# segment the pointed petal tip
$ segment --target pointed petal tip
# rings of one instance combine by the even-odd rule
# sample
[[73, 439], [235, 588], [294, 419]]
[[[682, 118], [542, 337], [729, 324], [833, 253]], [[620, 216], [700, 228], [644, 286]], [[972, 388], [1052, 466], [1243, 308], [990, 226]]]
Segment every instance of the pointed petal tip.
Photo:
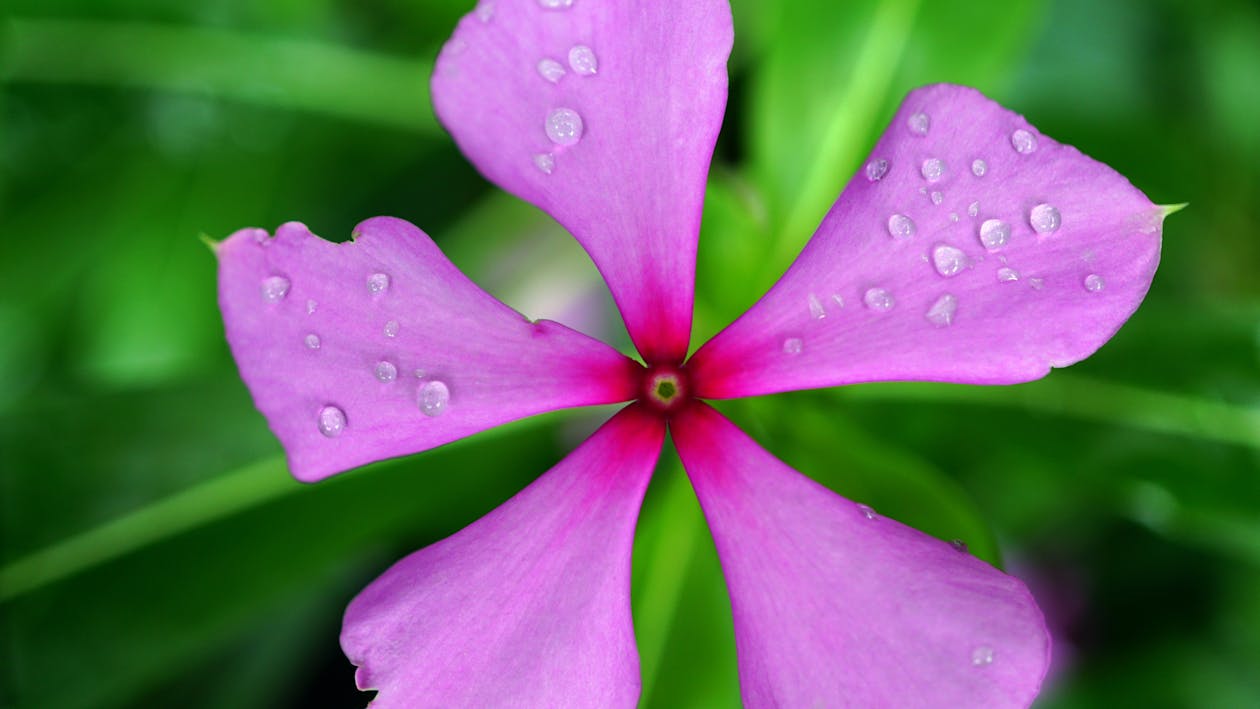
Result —
[[1157, 205], [1162, 212], [1161, 217], [1164, 218], [1181, 211], [1190, 205], [1188, 202], [1166, 205]]

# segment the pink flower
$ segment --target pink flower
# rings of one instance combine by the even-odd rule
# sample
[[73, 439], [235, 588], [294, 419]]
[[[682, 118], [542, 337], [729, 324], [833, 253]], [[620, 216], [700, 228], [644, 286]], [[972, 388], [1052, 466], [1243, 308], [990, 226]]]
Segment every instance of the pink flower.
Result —
[[220, 245], [220, 299], [230, 344], [255, 401], [286, 449], [294, 476], [310, 482], [368, 462], [425, 450], [511, 420], [559, 408], [632, 401], [576, 451], [500, 508], [453, 536], [399, 561], [353, 601], [346, 614], [341, 643], [378, 707], [634, 705], [640, 690], [629, 599], [631, 545], [638, 510], [668, 427], [714, 534], [732, 600], [743, 696], [747, 705], [1021, 706], [1034, 700], [1049, 660], [1049, 639], [1039, 609], [1020, 581], [953, 547], [849, 502], [789, 469], [702, 401], [877, 380], [925, 380], [997, 385], [1031, 380], [1092, 354], [1136, 310], [1154, 277], [1164, 212], [1116, 172], [1043, 134], [969, 87], [937, 85], [913, 91], [791, 269], [752, 309], [688, 358], [697, 242], [708, 165], [724, 111], [732, 24], [726, 1], [488, 0], [462, 21], [439, 58], [431, 87], [438, 115], [467, 156], [489, 179], [550, 213], [579, 239], [604, 275], [645, 366], [561, 324], [531, 321], [486, 294], [453, 267], [424, 233], [400, 219], [376, 218], [359, 225], [350, 244], [325, 243], [299, 224], [238, 232]]

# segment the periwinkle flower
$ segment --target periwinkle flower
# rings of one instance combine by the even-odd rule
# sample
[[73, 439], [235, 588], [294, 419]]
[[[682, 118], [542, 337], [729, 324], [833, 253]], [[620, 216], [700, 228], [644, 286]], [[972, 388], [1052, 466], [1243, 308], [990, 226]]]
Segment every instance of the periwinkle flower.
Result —
[[1050, 647], [1041, 613], [1022, 583], [964, 552], [833, 494], [777, 460], [703, 401], [888, 379], [1003, 384], [1029, 381], [1092, 354], [1134, 312], [1152, 283], [1164, 212], [1113, 170], [1056, 141], [970, 88], [938, 84], [913, 91], [795, 263], [759, 303], [687, 359], [701, 208], [709, 163], [725, 106], [732, 23], [726, 0], [674, 2], [497, 0], [464, 18], [438, 60], [431, 87], [437, 114], [467, 156], [492, 182], [549, 212], [583, 244], [607, 282], [643, 364], [558, 323], [529, 320], [487, 295], [450, 264], [423, 231], [395, 218], [368, 219], [345, 245], [322, 241], [300, 224], [238, 232], [219, 246], [221, 303], [229, 342], [257, 405], [283, 444], [295, 477], [310, 482], [368, 462], [421, 451], [521, 417], [568, 407], [631, 402], [556, 467], [482, 520], [394, 565], [357, 597], [346, 612], [341, 642], [362, 687], [380, 690], [373, 706], [628, 706], [639, 699], [639, 676], [629, 602], [631, 549], [636, 517], [668, 428], [714, 535], [732, 601], [742, 693], [750, 706], [1022, 706], [1034, 700], [1048, 664]]

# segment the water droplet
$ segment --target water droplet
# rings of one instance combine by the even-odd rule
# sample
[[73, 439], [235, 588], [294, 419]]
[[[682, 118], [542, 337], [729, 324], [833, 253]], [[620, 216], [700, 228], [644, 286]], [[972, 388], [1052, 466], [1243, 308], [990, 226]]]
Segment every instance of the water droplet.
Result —
[[1017, 129], [1011, 134], [1010, 139], [1012, 145], [1017, 152], [1021, 154], [1029, 154], [1035, 151], [1037, 147], [1037, 138], [1030, 132], [1023, 129]]
[[863, 298], [865, 305], [869, 308], [880, 311], [888, 311], [895, 305], [895, 301], [890, 292], [883, 288], [873, 287], [865, 291]]
[[968, 265], [968, 260], [965, 253], [961, 249], [945, 244], [939, 244], [932, 251], [932, 261], [936, 270], [940, 275], [948, 277], [956, 275]]
[[977, 667], [990, 665], [994, 660], [995, 653], [992, 647], [987, 645], [980, 645], [973, 649], [971, 656], [972, 665]]
[[1105, 281], [1099, 274], [1089, 274], [1083, 279], [1083, 284], [1086, 289], [1091, 292], [1098, 292], [1103, 290], [1105, 286]]
[[1044, 287], [1044, 278], [1038, 278], [1029, 278], [1029, 285], [1035, 290], [1042, 290]]
[[997, 219], [988, 219], [981, 224], [978, 232], [980, 241], [985, 248], [989, 250], [995, 250], [1000, 248], [1008, 242], [1011, 234], [1011, 228], [1009, 224]]
[[984, 176], [987, 172], [988, 167], [986, 162], [982, 159], [974, 159], [970, 168], [975, 176], [980, 177]]
[[308, 315], [313, 314], [316, 310], [318, 306], [317, 302], [312, 299], [308, 299], [306, 306], [306, 311]]
[[967, 543], [960, 539], [955, 539], [950, 542], [950, 546], [956, 551], [963, 553], [968, 553], [968, 548]]
[[811, 293], [808, 297], [808, 306], [811, 317], [815, 319], [824, 319], [826, 316], [826, 312], [824, 306], [817, 296]]
[[334, 438], [340, 435], [346, 426], [347, 422], [344, 412], [338, 407], [329, 405], [322, 408], [318, 414], [318, 429], [321, 434], [329, 438]]
[[579, 142], [583, 133], [583, 121], [579, 114], [571, 108], [558, 108], [551, 111], [545, 122], [545, 131], [548, 137], [552, 142], [562, 146], [571, 146]]
[[839, 308], [844, 308], [845, 303], [844, 299], [841, 295], [837, 294], [833, 294], [832, 298]]
[[944, 294], [935, 301], [925, 314], [927, 320], [938, 327], [943, 327], [951, 324], [957, 309], [957, 298], [951, 294]]
[[395, 320], [389, 320], [384, 326], [383, 331], [386, 336], [392, 338], [396, 337], [399, 331], [399, 323]]
[[367, 277], [367, 285], [369, 292], [375, 295], [385, 292], [389, 287], [390, 283], [390, 279], [388, 275], [384, 273], [376, 272]]
[[374, 375], [380, 382], [389, 382], [395, 380], [397, 376], [397, 367], [392, 363], [383, 359], [377, 363], [374, 368]]
[[304, 342], [307, 348], [314, 350], [320, 348], [321, 344], [320, 338], [317, 334], [312, 333], [305, 335]]
[[859, 503], [856, 506], [858, 510], [866, 519], [871, 520], [875, 519], [877, 515], [876, 511], [868, 505]]
[[952, 211], [949, 215], [950, 222], [955, 223], [959, 221], [959, 215]]
[[1061, 226], [1061, 216], [1059, 211], [1054, 207], [1048, 204], [1039, 204], [1032, 208], [1029, 217], [1030, 224], [1039, 234], [1047, 234], [1055, 231]]
[[925, 112], [917, 112], [908, 117], [907, 124], [911, 132], [920, 136], [926, 136], [930, 128], [930, 118]]
[[939, 191], [932, 191], [930, 194], [930, 199], [934, 205], [940, 205], [943, 200], [943, 193]]
[[598, 63], [596, 55], [590, 47], [585, 45], [575, 45], [570, 50], [568, 54], [568, 59], [570, 67], [579, 75], [587, 76], [596, 74], [598, 70]]
[[566, 72], [564, 68], [558, 61], [548, 58], [544, 58], [537, 63], [537, 72], [546, 80], [552, 83], [556, 83], [563, 77]]
[[478, 18], [482, 23], [488, 23], [493, 19], [495, 8], [495, 4], [493, 0], [482, 0], [477, 6], [475, 11]]
[[979, 210], [979, 205], [978, 201], [976, 201], [971, 203], [968, 207], [968, 214], [970, 217], [974, 217], [978, 216]]
[[930, 182], [935, 182], [941, 179], [945, 172], [945, 165], [943, 161], [937, 158], [929, 158], [922, 163], [921, 170], [922, 176]]
[[887, 225], [890, 236], [900, 239], [909, 238], [914, 235], [916, 229], [915, 224], [911, 218], [905, 215], [898, 213], [889, 217]]
[[569, 9], [573, 4], [574, 0], [538, 0], [538, 4], [545, 9]]
[[437, 380], [432, 380], [423, 383], [419, 388], [417, 396], [417, 402], [422, 412], [431, 417], [439, 416], [444, 412], [449, 402], [450, 395], [448, 387], [444, 382]]
[[1008, 267], [1003, 267], [998, 269], [997, 274], [997, 278], [999, 282], [1011, 282], [1018, 281], [1020, 277], [1018, 271]]
[[549, 175], [553, 172], [555, 165], [555, 160], [554, 155], [547, 153], [533, 155], [533, 164], [542, 172]]
[[417, 368], [413, 372], [414, 376], [419, 379], [423, 379], [426, 375], [425, 370]]
[[262, 296], [266, 301], [274, 303], [283, 300], [291, 286], [290, 280], [282, 276], [271, 276], [264, 279], [261, 284], [261, 290]]
[[801, 353], [803, 349], [803, 342], [800, 338], [792, 337], [784, 340], [782, 344], [782, 349], [785, 354], [793, 355], [797, 355]]
[[873, 182], [882, 179], [887, 173], [889, 166], [888, 160], [883, 159], [873, 159], [866, 164], [865, 169], [865, 173], [868, 180]]

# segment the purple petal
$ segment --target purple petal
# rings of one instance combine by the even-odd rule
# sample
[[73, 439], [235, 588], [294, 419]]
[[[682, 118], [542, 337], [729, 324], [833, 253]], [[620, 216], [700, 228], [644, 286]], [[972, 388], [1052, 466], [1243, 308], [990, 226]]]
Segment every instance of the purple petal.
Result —
[[1049, 637], [1039, 610], [1022, 582], [953, 547], [844, 499], [780, 463], [709, 406], [698, 403], [672, 419], [671, 432], [714, 535], [732, 601], [743, 699], [748, 706], [810, 706], [987, 707], [1026, 706], [1033, 701], [1049, 663]]
[[970, 88], [939, 84], [912, 92], [875, 148], [790, 270], [757, 305], [698, 352], [690, 364], [700, 396], [723, 398], [878, 380], [927, 380], [993, 384], [1027, 381], [1085, 358], [1106, 342], [1136, 309], [1150, 285], [1158, 261], [1163, 211], [1114, 170], [1042, 135], [1023, 119]]
[[630, 612], [630, 562], [635, 523], [643, 495], [660, 450], [665, 430], [661, 420], [632, 405], [616, 416], [580, 448], [517, 496], [465, 529], [400, 561], [363, 591], [347, 609], [341, 639], [343, 649], [356, 666], [359, 688], [380, 690], [372, 707], [476, 706], [633, 706], [639, 695], [639, 671]]
[[639, 351], [648, 362], [680, 361], [687, 351], [691, 323], [696, 248], [706, 176], [726, 101], [726, 62], [732, 43], [731, 11], [724, 0], [678, 2], [483, 0], [478, 9], [464, 18], [439, 58], [431, 84], [436, 113], [474, 165], [501, 187], [546, 210], [578, 238], [605, 277]]
[[638, 366], [602, 343], [550, 321], [532, 322], [494, 299], [461, 274], [422, 231], [402, 220], [376, 217], [357, 226], [353, 243], [333, 244], [314, 236], [301, 223], [284, 224], [271, 240], [263, 230], [242, 230], [218, 245], [220, 301], [229, 343], [256, 404], [285, 448], [293, 475], [311, 482], [363, 463], [424, 450], [527, 415], [566, 407], [611, 403], [633, 398]]

